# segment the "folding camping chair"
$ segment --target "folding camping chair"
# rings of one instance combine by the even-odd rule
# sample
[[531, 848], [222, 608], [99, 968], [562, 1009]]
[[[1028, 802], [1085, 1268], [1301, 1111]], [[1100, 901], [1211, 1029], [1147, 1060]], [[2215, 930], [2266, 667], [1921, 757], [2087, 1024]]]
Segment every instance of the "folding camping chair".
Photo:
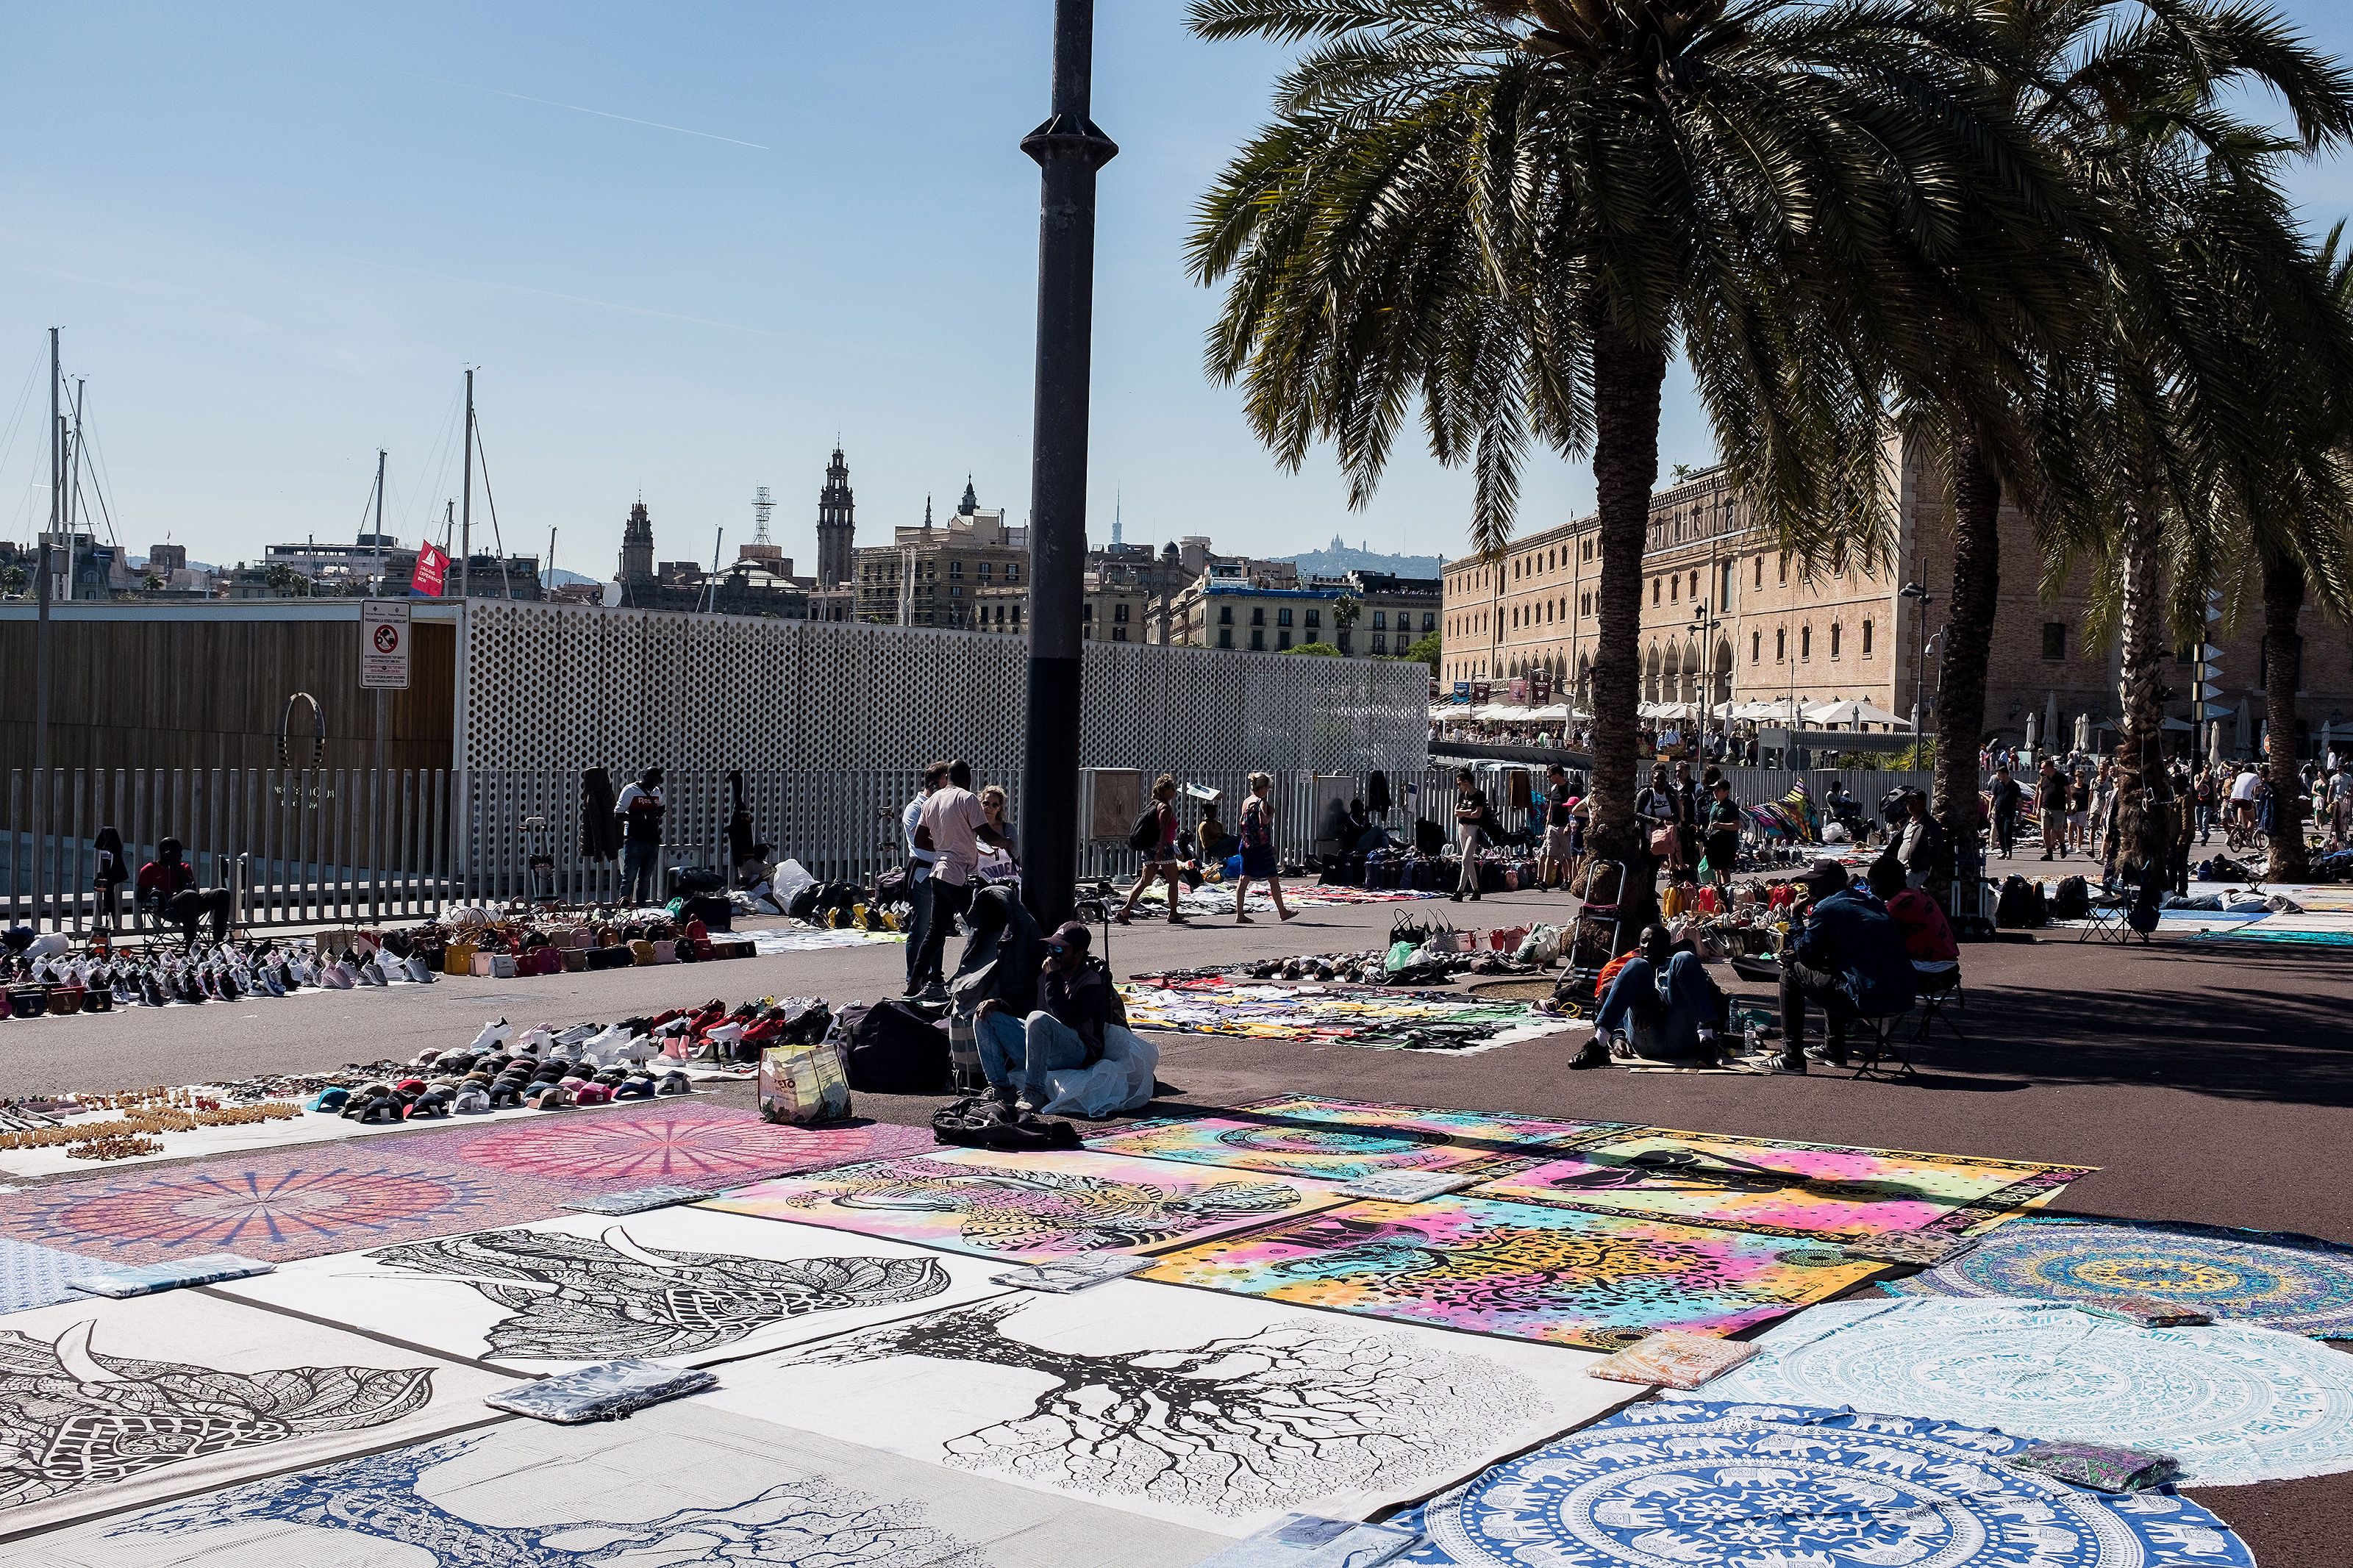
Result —
[[1911, 1012], [1908, 1007], [1900, 1013], [1856, 1016], [1850, 1025], [1850, 1031], [1860, 1029], [1863, 1042], [1851, 1077], [1855, 1079], [1872, 1078], [1891, 1080], [1900, 1077], [1917, 1079], [1916, 1071], [1894, 1038], [1894, 1030]]
[[1925, 1043], [1936, 1023], [1942, 1021], [1956, 1039], [1967, 1044], [1967, 1037], [1952, 1015], [1965, 1010], [1961, 969], [1957, 961], [1942, 964], [1915, 962], [1915, 990], [1923, 1011], [1911, 1038], [1912, 1043]]
[[2145, 945], [2149, 940], [2149, 933], [2136, 931], [2127, 919], [2138, 897], [2138, 889], [2131, 879], [2120, 878], [2105, 880], [2090, 895], [2088, 915], [2090, 923], [2079, 930], [2079, 942], [2097, 940], [2122, 945], [2130, 943], [2137, 936]]

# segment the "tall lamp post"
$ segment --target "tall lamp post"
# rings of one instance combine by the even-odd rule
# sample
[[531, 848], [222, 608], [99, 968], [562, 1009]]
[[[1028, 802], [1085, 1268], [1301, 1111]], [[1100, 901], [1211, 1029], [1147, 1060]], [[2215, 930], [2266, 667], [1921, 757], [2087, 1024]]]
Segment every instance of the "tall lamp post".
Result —
[[1049, 928], [1070, 917], [1077, 875], [1081, 675], [1096, 174], [1118, 149], [1089, 118], [1093, 0], [1056, 0], [1050, 117], [1019, 143], [1042, 169], [1034, 390], [1030, 535], [1030, 640], [1021, 802], [1023, 885], [1031, 911]]
[[1916, 601], [1915, 624], [1915, 680], [1911, 719], [1915, 763], [1920, 759], [1925, 700], [1925, 668], [1927, 641], [1926, 630], [1928, 608], [1935, 602], [1924, 580], [1905, 584], [1900, 591], [1900, 598]]
[[[1714, 601], [1704, 599], [1694, 603], [1690, 630], [1698, 643], [1701, 666], [1700, 691], [1703, 710], [1700, 732], [1704, 736], [1713, 719], [1715, 677], [1713, 653], [1715, 633], [1722, 622], [1714, 613]], [[1724, 702], [1727, 711], [1722, 718], [1722, 732], [1726, 752], [1729, 749], [1728, 685]]]

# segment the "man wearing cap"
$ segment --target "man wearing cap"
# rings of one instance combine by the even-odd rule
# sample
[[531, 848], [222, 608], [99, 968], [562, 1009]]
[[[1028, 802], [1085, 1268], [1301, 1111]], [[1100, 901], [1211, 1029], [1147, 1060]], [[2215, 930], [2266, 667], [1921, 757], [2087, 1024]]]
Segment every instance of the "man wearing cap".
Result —
[[976, 1008], [976, 1039], [984, 1072], [999, 1104], [1010, 1109], [1025, 1100], [1034, 1107], [1049, 1099], [1045, 1075], [1056, 1069], [1090, 1067], [1103, 1058], [1105, 1026], [1119, 1020], [1111, 979], [1104, 966], [1088, 962], [1090, 933], [1086, 925], [1074, 921], [1062, 923], [1042, 944], [1044, 957], [1037, 988], [1037, 1008], [1020, 1019], [992, 997]]
[[[1845, 1067], [1846, 1028], [1852, 1018], [1901, 1014], [1911, 1006], [1915, 997], [1915, 978], [1902, 931], [1869, 889], [1852, 886], [1845, 868], [1836, 860], [1820, 859], [1801, 878], [1810, 898], [1801, 926], [1794, 934], [1786, 955], [1779, 995], [1784, 1049], [1779, 1070], [1803, 1074], [1809, 1058]], [[1818, 1005], [1827, 1018], [1827, 1044], [1815, 1052], [1805, 1049], [1807, 1004]]]

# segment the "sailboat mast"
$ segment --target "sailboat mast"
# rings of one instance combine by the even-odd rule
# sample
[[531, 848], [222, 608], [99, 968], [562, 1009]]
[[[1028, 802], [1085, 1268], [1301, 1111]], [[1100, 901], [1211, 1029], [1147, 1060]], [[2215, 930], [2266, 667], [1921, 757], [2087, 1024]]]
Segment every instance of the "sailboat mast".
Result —
[[378, 552], [378, 568], [380, 575], [387, 561], [387, 556], [383, 541], [383, 515], [386, 452], [380, 448], [374, 499], [374, 533]]
[[466, 372], [465, 387], [464, 472], [462, 488], [463, 506], [460, 527], [459, 597], [463, 602], [469, 595], [468, 572], [470, 560], [470, 484], [473, 464], [474, 431], [473, 370], [470, 368]]

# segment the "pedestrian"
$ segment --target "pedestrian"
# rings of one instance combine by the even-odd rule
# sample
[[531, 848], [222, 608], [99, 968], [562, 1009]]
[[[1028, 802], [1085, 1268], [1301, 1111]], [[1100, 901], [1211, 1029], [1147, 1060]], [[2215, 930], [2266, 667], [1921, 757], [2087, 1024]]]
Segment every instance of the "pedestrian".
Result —
[[1451, 896], [1453, 901], [1461, 901], [1466, 896], [1474, 902], [1481, 899], [1478, 856], [1493, 819], [1492, 808], [1477, 784], [1475, 773], [1467, 767], [1458, 770], [1454, 817], [1461, 864], [1457, 890]]
[[1139, 823], [1136, 844], [1143, 859], [1138, 878], [1115, 918], [1116, 923], [1128, 924], [1139, 900], [1155, 880], [1165, 880], [1167, 889], [1168, 923], [1186, 923], [1179, 906], [1183, 889], [1181, 864], [1176, 848], [1179, 825], [1174, 802], [1178, 787], [1173, 776], [1164, 773], [1155, 782], [1149, 828]]
[[1544, 813], [1543, 847], [1539, 860], [1539, 885], [1547, 889], [1561, 885], [1568, 877], [1575, 857], [1573, 811], [1576, 802], [1570, 797], [1565, 766], [1555, 763], [1547, 767]]
[[917, 966], [925, 948], [931, 922], [932, 880], [937, 855], [926, 843], [919, 847], [918, 838], [923, 807], [933, 789], [928, 769], [917, 789], [902, 811], [902, 826], [908, 861], [907, 877], [911, 911], [904, 951], [905, 994], [915, 995], [924, 988]]
[[2092, 787], [2088, 770], [2078, 764], [2066, 781], [2066, 847], [2063, 853], [2088, 853], [2090, 849], [2089, 822], [2092, 799]]
[[1688, 760], [1679, 759], [1675, 763], [1672, 787], [1677, 803], [1677, 858], [1679, 866], [1685, 868], [1695, 868], [1700, 854], [1699, 835], [1699, 818], [1707, 796], [1693, 776]]
[[1714, 782], [1702, 825], [1704, 830], [1704, 858], [1712, 881], [1721, 889], [1727, 889], [1737, 861], [1742, 814], [1728, 780], [1718, 776]]
[[2211, 768], [2199, 768], [2196, 773], [2196, 781], [2192, 790], [2196, 832], [2200, 847], [2210, 843], [2217, 794], [2214, 773]]
[[1681, 798], [1671, 786], [1665, 764], [1653, 766], [1650, 784], [1637, 795], [1634, 809], [1651, 854], [1670, 867], [1671, 876], [1681, 869]]
[[1991, 788], [1991, 816], [1999, 858], [2010, 858], [2014, 851], [2018, 821], [2023, 792], [2006, 763], [1996, 767]]
[[918, 818], [917, 845], [935, 852], [931, 911], [923, 946], [915, 962], [918, 997], [941, 1003], [947, 999], [943, 969], [944, 942], [952, 922], [969, 908], [982, 843], [997, 843], [997, 833], [978, 798], [970, 792], [972, 775], [968, 762], [934, 762], [923, 775], [929, 791]]
[[637, 782], [624, 787], [616, 802], [615, 815], [623, 825], [623, 873], [625, 902], [638, 909], [656, 903], [660, 886], [659, 867], [664, 814], [663, 769], [653, 767], [646, 769]]
[[1241, 805], [1239, 831], [1242, 868], [1236, 883], [1235, 915], [1237, 923], [1253, 923], [1245, 911], [1245, 897], [1252, 879], [1265, 881], [1280, 920], [1286, 922], [1295, 915], [1285, 904], [1272, 835], [1271, 795], [1272, 781], [1268, 773], [1255, 771], [1248, 780], [1250, 793]]
[[2041, 763], [2037, 777], [2037, 799], [2038, 823], [2043, 852], [2040, 859], [2050, 861], [2063, 848], [2067, 784], [2053, 760], [2046, 756]]
[[1008, 796], [1002, 785], [992, 784], [979, 790], [977, 797], [996, 836], [995, 840], [983, 847], [980, 868], [981, 880], [1004, 881], [1018, 878], [1018, 863], [1012, 847], [1018, 837], [1008, 816]]

